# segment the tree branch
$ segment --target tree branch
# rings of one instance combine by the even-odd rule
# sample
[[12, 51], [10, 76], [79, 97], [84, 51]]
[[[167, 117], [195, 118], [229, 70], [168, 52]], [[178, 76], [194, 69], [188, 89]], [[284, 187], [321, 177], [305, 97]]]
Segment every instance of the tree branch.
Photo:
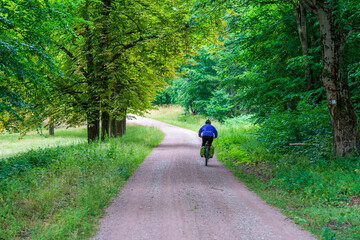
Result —
[[[76, 57], [71, 53], [73, 52], [71, 52], [62, 45], [58, 43], [55, 43], [58, 47], [66, 53], [71, 59], [76, 60]], [[80, 67], [80, 69], [82, 72], [85, 78], [88, 78], [88, 74], [83, 67]]]
[[123, 15], [129, 19], [131, 20], [129, 21], [131, 21], [135, 24], [137, 29], [138, 29], [138, 32], [141, 32], [141, 29], [138, 23], [132, 18], [126, 14], [122, 13], [122, 15]]
[[360, 27], [356, 27], [358, 28], [354, 28], [350, 30], [345, 39], [348, 40], [354, 32], [360, 30]]
[[300, 4], [302, 4], [304, 8], [310, 12], [311, 14], [316, 15], [318, 11], [318, 9], [315, 4], [313, 0], [299, 0]]
[[[141, 37], [137, 40], [131, 43], [126, 45], [124, 44], [118, 44], [123, 47], [122, 50], [126, 50], [131, 48], [137, 45], [138, 42], [139, 44], [139, 42], [153, 38], [155, 38], [158, 36], [151, 36], [151, 38], [149, 37], [150, 38], [145, 38]], [[113, 62], [120, 57], [123, 53], [124, 52], [119, 52], [117, 53], [113, 56], [113, 57], [110, 62], [112, 63]]]

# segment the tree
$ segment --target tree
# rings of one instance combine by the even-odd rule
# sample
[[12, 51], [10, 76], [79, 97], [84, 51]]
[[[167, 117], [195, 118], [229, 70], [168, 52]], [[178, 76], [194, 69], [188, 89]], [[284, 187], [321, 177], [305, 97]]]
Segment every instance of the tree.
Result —
[[353, 32], [358, 26], [353, 25], [352, 22], [357, 23], [358, 18], [357, 14], [353, 14], [351, 7], [355, 6], [349, 2], [320, 0], [321, 1], [307, 0], [299, 0], [303, 7], [317, 18], [319, 22], [323, 67], [322, 71], [321, 80], [325, 90], [327, 99], [327, 104], [331, 119], [333, 131], [333, 146], [338, 156], [346, 156], [357, 151], [359, 147], [359, 131], [358, 120], [353, 107], [350, 96], [347, 72], [344, 62], [344, 51], [346, 47], [346, 42]]
[[[51, 73], [55, 75], [59, 74], [51, 56], [48, 52], [48, 48], [54, 45], [50, 37], [52, 31], [57, 28], [64, 28], [64, 23], [58, 19], [61, 12], [49, 1], [17, 0], [6, 1], [1, 0], [0, 25], [0, 111], [0, 128], [8, 130], [19, 131], [26, 131], [27, 129], [37, 125], [42, 121], [35, 111], [41, 108], [41, 104], [49, 94], [47, 74]], [[42, 96], [41, 100], [38, 96]]]
[[65, 101], [71, 101], [70, 105], [80, 114], [86, 114], [89, 141], [96, 140], [100, 135], [100, 119], [102, 122], [102, 129], [101, 138], [104, 139], [106, 135], [121, 136], [125, 130], [126, 113], [139, 113], [151, 108], [151, 104], [157, 90], [162, 88], [165, 83], [164, 79], [174, 74], [175, 63], [182, 59], [185, 51], [190, 51], [188, 37], [190, 29], [186, 20], [189, 9], [189, 5], [180, 5], [174, 0], [162, 0], [161, 3], [145, 0], [132, 2], [116, 0], [106, 0], [99, 2], [85, 1], [78, 11], [72, 10], [83, 21], [75, 21], [72, 27], [76, 35], [75, 39], [70, 38], [63, 43], [59, 44], [59, 49], [64, 53], [61, 57], [66, 74], [66, 78], [59, 78], [54, 81], [56, 88], [66, 97]]
[[216, 71], [212, 68], [215, 64], [211, 57], [206, 48], [203, 48], [198, 51], [198, 55], [191, 59], [188, 64], [183, 66], [179, 71], [186, 73], [177, 81], [179, 84], [179, 88], [177, 94], [177, 99], [180, 104], [185, 107], [186, 111], [190, 111], [193, 115], [200, 114], [206, 115], [206, 109], [210, 99], [213, 95], [214, 90], [218, 84], [218, 80], [216, 77]]

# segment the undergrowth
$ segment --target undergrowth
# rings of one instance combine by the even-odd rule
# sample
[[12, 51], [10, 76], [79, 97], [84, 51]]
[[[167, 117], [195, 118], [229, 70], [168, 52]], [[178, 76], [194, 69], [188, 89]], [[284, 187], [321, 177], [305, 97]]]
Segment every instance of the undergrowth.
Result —
[[111, 197], [117, 193], [120, 187], [150, 152], [162, 139], [162, 134], [158, 129], [136, 126], [128, 126], [127, 133], [123, 138], [110, 139], [102, 143], [94, 143], [89, 145], [85, 143], [44, 149], [40, 149], [18, 154], [0, 161], [0, 239], [82, 239], [90, 237], [96, 230], [97, 219], [102, 215], [104, 206], [108, 204]]
[[[247, 186], [258, 194], [269, 203], [279, 208], [292, 220], [322, 239], [360, 239], [360, 218], [358, 214], [360, 207], [360, 158], [356, 157], [350, 158], [331, 158], [329, 152], [325, 153], [328, 146], [327, 142], [321, 145], [317, 154], [312, 146], [293, 147], [287, 151], [277, 151], [278, 144], [272, 148], [268, 148], [269, 144], [263, 141], [271, 141], [270, 137], [264, 140], [264, 134], [258, 126], [251, 123], [250, 116], [243, 116], [226, 120], [224, 124], [215, 123], [215, 127], [219, 130], [219, 137], [216, 141], [216, 157], [237, 176], [240, 180], [245, 182]], [[188, 128], [194, 116], [182, 114], [177, 120], [177, 125]], [[192, 123], [198, 127], [189, 128], [196, 131], [203, 123], [198, 124], [198, 115]], [[156, 119], [170, 123], [164, 114]], [[186, 118], [186, 124], [181, 125], [181, 118]], [[160, 111], [172, 111], [168, 107]], [[277, 131], [274, 121], [274, 130], [273, 135]], [[177, 118], [173, 114], [172, 119]], [[280, 144], [285, 144], [287, 140]]]

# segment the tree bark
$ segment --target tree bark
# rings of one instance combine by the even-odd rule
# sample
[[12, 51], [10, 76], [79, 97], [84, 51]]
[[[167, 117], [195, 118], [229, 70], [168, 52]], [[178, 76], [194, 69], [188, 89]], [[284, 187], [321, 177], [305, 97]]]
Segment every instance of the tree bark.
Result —
[[322, 63], [323, 67], [322, 71], [321, 80], [326, 94], [328, 110], [331, 118], [333, 133], [333, 145], [337, 156], [347, 156], [358, 150], [359, 144], [359, 131], [358, 120], [351, 101], [348, 83], [347, 73], [344, 68], [343, 57], [344, 49], [346, 45], [346, 35], [340, 19], [337, 15], [335, 9], [329, 6], [325, 0], [320, 1], [310, 0], [301, 0], [300, 2], [317, 18], [319, 22], [322, 56]]
[[118, 119], [112, 119], [111, 122], [110, 127], [110, 131], [111, 137], [122, 137], [125, 133], [126, 135], [126, 109], [120, 109], [118, 115]]
[[54, 131], [55, 127], [52, 123], [49, 127], [49, 134], [50, 136], [54, 136]]
[[97, 93], [101, 95], [102, 100], [101, 107], [102, 105], [101, 124], [102, 122], [101, 135], [101, 140], [104, 141], [106, 137], [109, 137], [109, 126], [110, 116], [108, 110], [109, 106], [108, 102], [108, 97], [105, 92], [108, 87], [109, 78], [106, 69], [106, 64], [108, 61], [106, 53], [108, 46], [107, 40], [108, 34], [108, 26], [109, 17], [111, 6], [111, 0], [102, 0], [101, 11], [100, 25], [99, 26], [101, 35], [100, 35], [99, 39], [97, 56], [99, 57], [97, 63], [98, 67], [98, 71], [97, 80], [99, 83], [100, 91]]
[[126, 117], [120, 120], [115, 120], [115, 122], [114, 133], [115, 137], [122, 137], [126, 132]]
[[106, 137], [110, 137], [109, 131], [110, 125], [110, 116], [108, 112], [107, 111], [103, 111], [101, 117], [101, 140], [104, 141]]
[[[95, 67], [93, 54], [92, 39], [92, 34], [90, 29], [88, 25], [86, 25], [84, 35], [85, 42], [84, 46], [87, 71], [88, 75], [87, 82], [87, 94], [88, 100], [86, 106], [84, 107], [87, 115], [87, 123], [88, 143], [99, 139], [100, 132], [100, 124], [99, 97], [96, 91], [98, 87], [95, 76]], [[86, 4], [84, 16], [84, 19], [87, 20], [89, 19], [89, 14], [87, 11], [89, 4], [89, 0], [84, 3]]]
[[87, 125], [88, 141], [89, 143], [95, 141], [99, 139], [100, 123], [99, 118], [99, 114], [100, 114], [99, 110], [93, 110], [88, 112], [87, 121]]
[[110, 119], [109, 130], [109, 138], [117, 137], [115, 135], [115, 121], [117, 120], [113, 119], [111, 121]]
[[123, 131], [123, 135], [127, 134], [126, 133], [126, 129], [127, 131], [126, 126], [126, 115], [122, 121], [123, 121], [123, 129], [122, 127]]

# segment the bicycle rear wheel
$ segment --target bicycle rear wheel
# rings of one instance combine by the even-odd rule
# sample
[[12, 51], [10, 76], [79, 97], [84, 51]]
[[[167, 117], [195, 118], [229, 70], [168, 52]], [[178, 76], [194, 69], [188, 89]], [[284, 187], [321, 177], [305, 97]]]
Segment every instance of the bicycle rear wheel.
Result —
[[205, 148], [205, 166], [209, 165], [208, 164], [208, 160], [210, 156], [210, 153], [209, 148]]

